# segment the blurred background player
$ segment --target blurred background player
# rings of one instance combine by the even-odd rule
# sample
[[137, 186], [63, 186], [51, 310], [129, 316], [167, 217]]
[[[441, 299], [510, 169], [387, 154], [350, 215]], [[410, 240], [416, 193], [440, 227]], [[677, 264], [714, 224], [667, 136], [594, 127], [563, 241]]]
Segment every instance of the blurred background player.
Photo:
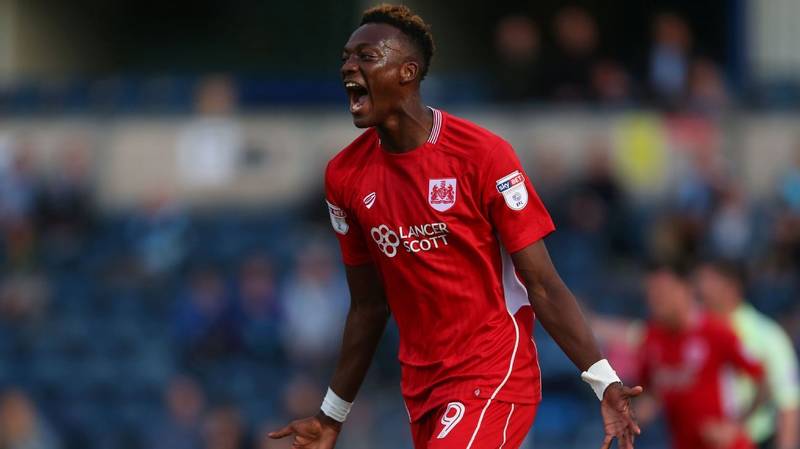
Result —
[[[787, 333], [773, 320], [758, 311], [746, 301], [742, 285], [744, 277], [742, 268], [736, 262], [719, 259], [713, 259], [703, 263], [698, 267], [695, 276], [700, 297], [708, 312], [729, 323], [747, 352], [763, 366], [769, 391], [769, 399], [746, 422], [748, 434], [761, 449], [796, 449], [800, 443], [798, 406], [800, 402], [800, 388], [798, 384], [798, 369], [797, 358]], [[735, 385], [726, 385], [729, 398], [735, 401], [738, 409], [742, 410], [755, 399], [757, 388], [751, 377], [739, 375], [735, 380]]]
[[[747, 356], [735, 335], [724, 323], [701, 311], [696, 303], [691, 286], [681, 268], [666, 264], [654, 263], [645, 279], [645, 287], [650, 316], [640, 349], [640, 373], [643, 383], [662, 405], [675, 449], [750, 449], [754, 447], [743, 425], [765, 398], [764, 374], [761, 365]], [[728, 369], [734, 369], [749, 376], [758, 387], [759, 392], [746, 409], [735, 415], [729, 404], [729, 395], [724, 389], [723, 379]]]

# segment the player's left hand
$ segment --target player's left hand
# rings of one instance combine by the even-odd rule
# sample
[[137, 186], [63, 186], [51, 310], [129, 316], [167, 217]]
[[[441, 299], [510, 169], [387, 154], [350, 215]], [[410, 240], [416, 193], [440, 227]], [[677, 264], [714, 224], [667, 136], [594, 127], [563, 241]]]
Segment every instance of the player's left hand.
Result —
[[630, 399], [643, 393], [643, 388], [639, 386], [632, 388], [627, 387], [618, 382], [606, 387], [601, 405], [601, 413], [604, 423], [605, 437], [600, 449], [609, 449], [614, 438], [617, 439], [619, 449], [633, 449], [635, 436], [640, 434], [641, 430], [636, 422], [631, 406]]

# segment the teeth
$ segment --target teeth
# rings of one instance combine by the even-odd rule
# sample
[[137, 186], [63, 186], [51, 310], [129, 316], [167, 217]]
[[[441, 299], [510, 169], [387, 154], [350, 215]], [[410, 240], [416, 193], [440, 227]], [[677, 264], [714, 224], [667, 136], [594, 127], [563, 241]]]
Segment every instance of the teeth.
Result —
[[352, 82], [347, 82], [346, 84], [345, 82], [345, 87], [348, 88], [360, 88], [361, 86], [356, 83]]

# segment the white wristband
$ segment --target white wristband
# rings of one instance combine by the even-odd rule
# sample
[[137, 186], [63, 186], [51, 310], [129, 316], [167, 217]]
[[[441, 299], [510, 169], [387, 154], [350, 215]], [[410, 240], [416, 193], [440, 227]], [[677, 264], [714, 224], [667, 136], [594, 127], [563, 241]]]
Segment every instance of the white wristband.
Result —
[[326, 395], [321, 406], [321, 411], [327, 416], [341, 423], [345, 421], [352, 407], [352, 403], [346, 401], [340, 397], [329, 387]]
[[605, 390], [610, 385], [617, 382], [621, 382], [616, 373], [605, 358], [593, 364], [587, 371], [585, 371], [581, 374], [581, 378], [590, 385], [598, 398], [598, 399], [602, 401]]

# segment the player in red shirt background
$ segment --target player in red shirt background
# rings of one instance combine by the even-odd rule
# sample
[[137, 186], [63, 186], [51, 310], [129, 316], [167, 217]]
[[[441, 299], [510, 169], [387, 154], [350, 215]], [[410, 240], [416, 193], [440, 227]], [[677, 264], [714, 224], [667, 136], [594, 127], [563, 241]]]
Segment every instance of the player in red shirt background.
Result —
[[[659, 263], [652, 266], [645, 282], [646, 293], [650, 317], [640, 349], [640, 376], [647, 390], [660, 401], [676, 449], [754, 449], [744, 430], [744, 423], [766, 397], [762, 367], [755, 361], [747, 357], [735, 334], [726, 324], [701, 311], [694, 298], [691, 285], [680, 267]], [[726, 377], [731, 369], [741, 371], [759, 381], [761, 390], [751, 407], [738, 416], [726, 401], [725, 387]], [[649, 420], [643, 413], [642, 420]]]
[[344, 47], [341, 71], [355, 126], [368, 129], [328, 163], [325, 179], [326, 195], [332, 225], [340, 242], [351, 298], [340, 357], [320, 413], [269, 434], [273, 439], [294, 435], [293, 448], [333, 449], [342, 424], [363, 380], [391, 311], [400, 331], [401, 388], [416, 449], [515, 449], [520, 446], [534, 419], [541, 396], [540, 375], [532, 333], [533, 313], [575, 364], [600, 400], [606, 434], [601, 447], [608, 448], [615, 437], [621, 448], [631, 449], [639, 429], [630, 412], [630, 400], [643, 389], [624, 387], [603, 357], [576, 301], [554, 269], [542, 239], [555, 228], [509, 143], [472, 123], [424, 105], [420, 95], [420, 83], [427, 73], [434, 45], [427, 25], [404, 6], [383, 5], [365, 12], [361, 24]]

